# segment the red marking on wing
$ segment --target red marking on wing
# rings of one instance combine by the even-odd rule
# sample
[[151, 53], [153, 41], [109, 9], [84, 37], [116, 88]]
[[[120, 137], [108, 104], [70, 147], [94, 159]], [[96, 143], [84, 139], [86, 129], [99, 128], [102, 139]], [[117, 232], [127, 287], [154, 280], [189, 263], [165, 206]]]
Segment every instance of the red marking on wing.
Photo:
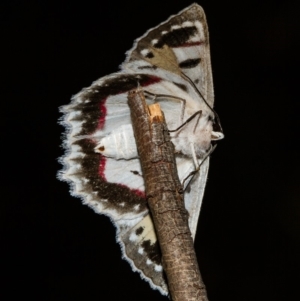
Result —
[[99, 164], [98, 173], [101, 178], [106, 181], [105, 173], [106, 161], [106, 157], [99, 155], [100, 157]]
[[106, 105], [105, 107], [106, 100], [107, 98], [104, 99], [100, 101], [99, 109], [101, 113], [101, 115], [98, 121], [97, 129], [102, 129], [104, 125], [107, 112]]
[[132, 189], [130, 190], [138, 196], [142, 198], [146, 198], [145, 192], [137, 189]]
[[204, 42], [198, 41], [196, 42], [191, 42], [185, 43], [175, 47], [172, 48], [175, 48], [188, 47], [197, 46], [203, 44], [204, 44]]
[[149, 86], [149, 85], [157, 83], [161, 81], [161, 78], [155, 76], [151, 76], [147, 81], [141, 83], [142, 87]]

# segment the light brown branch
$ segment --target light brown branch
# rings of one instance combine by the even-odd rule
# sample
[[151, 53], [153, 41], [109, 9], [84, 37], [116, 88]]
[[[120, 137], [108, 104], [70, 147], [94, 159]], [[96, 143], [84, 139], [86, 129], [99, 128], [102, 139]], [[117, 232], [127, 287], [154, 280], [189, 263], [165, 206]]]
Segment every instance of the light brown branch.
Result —
[[185, 208], [183, 196], [183, 190], [177, 173], [174, 150], [163, 114], [157, 106], [149, 108], [146, 104], [143, 91], [131, 91], [128, 96], [128, 101], [131, 111], [131, 117], [138, 151], [142, 167], [148, 201], [149, 206], [159, 242], [162, 254], [162, 261], [164, 270], [167, 276], [169, 290], [173, 301], [208, 301], [206, 294], [206, 290], [201, 277], [194, 249], [193, 241], [188, 224], [188, 213]]

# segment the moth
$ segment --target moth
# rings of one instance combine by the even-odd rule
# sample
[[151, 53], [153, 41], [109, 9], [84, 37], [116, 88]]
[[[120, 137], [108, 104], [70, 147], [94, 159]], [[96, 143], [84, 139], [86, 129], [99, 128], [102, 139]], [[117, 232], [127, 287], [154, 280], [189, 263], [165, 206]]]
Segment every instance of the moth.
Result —
[[194, 239], [209, 166], [209, 154], [213, 141], [224, 137], [213, 108], [214, 100], [210, 55], [208, 29], [204, 10], [198, 4], [193, 4], [156, 27], [147, 31], [142, 37], [136, 40], [132, 49], [127, 52], [126, 59], [119, 71], [99, 79], [73, 97], [71, 103], [60, 108], [63, 115], [60, 123], [66, 127], [65, 138], [63, 144], [66, 150], [65, 154], [60, 160], [64, 167], [58, 174], [59, 179], [70, 183], [72, 195], [80, 198], [97, 212], [109, 216], [116, 228], [117, 234], [116, 238], [122, 249], [123, 258], [129, 262], [133, 270], [139, 272], [142, 278], [148, 281], [153, 289], [157, 289], [163, 294], [167, 294], [168, 290], [162, 267], [160, 251], [151, 217], [147, 205], [143, 177], [134, 137], [127, 100], [128, 92], [133, 89], [143, 89], [148, 103], [159, 102], [164, 113], [168, 127], [172, 131], [171, 136], [176, 152], [176, 161], [179, 177], [182, 182], [195, 170], [199, 169], [185, 189], [184, 197], [186, 209], [189, 213], [189, 225]]

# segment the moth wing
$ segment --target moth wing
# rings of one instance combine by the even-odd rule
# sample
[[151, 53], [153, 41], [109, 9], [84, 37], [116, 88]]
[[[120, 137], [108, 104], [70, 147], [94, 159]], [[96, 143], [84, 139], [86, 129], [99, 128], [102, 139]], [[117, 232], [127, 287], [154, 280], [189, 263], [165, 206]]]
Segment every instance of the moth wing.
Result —
[[[82, 199], [84, 204], [90, 205], [97, 213], [109, 216], [117, 229], [117, 240], [121, 246], [123, 258], [129, 262], [134, 270], [139, 272], [142, 278], [148, 281], [152, 287], [158, 289], [163, 294], [167, 294], [168, 291], [161, 263], [161, 256], [152, 221], [150, 217], [144, 191], [144, 183], [139, 159], [135, 156], [127, 160], [104, 156], [95, 150], [104, 137], [114, 136], [113, 132], [123, 128], [123, 135], [127, 135], [129, 131], [127, 125], [131, 126], [130, 112], [127, 102], [127, 92], [138, 87], [146, 88], [160, 82], [159, 78], [151, 75], [141, 74], [127, 74], [120, 72], [99, 79], [90, 86], [74, 96], [71, 103], [60, 108], [64, 115], [60, 121], [66, 128], [64, 143], [66, 151], [65, 156], [60, 159], [63, 168], [58, 175], [59, 179], [69, 182], [71, 189], [71, 194]], [[125, 149], [116, 149], [121, 154]]]
[[123, 258], [127, 260], [131, 266], [133, 270], [139, 272], [142, 278], [149, 282], [150, 286], [155, 289], [157, 289], [164, 295], [168, 295], [168, 289], [163, 271], [161, 259], [161, 253], [154, 227], [152, 219], [149, 213], [132, 225], [127, 222], [117, 221], [118, 229], [117, 239], [121, 246], [123, 255]]
[[[193, 177], [191, 181], [187, 179], [184, 187], [185, 191], [184, 196], [185, 206], [189, 214], [189, 225], [193, 239], [195, 238], [199, 216], [206, 184], [208, 171], [209, 167], [209, 156], [203, 162], [199, 159], [200, 170]], [[182, 183], [188, 177], [190, 173], [194, 171], [194, 166], [193, 161], [189, 158], [185, 158], [177, 157], [176, 160], [179, 178]]]
[[[64, 156], [60, 160], [64, 167], [58, 174], [59, 179], [69, 182], [71, 186], [71, 194], [81, 198], [84, 203], [92, 207], [96, 212], [107, 215], [113, 220], [120, 219], [131, 219], [144, 215], [148, 211], [144, 194], [143, 181], [139, 175], [141, 169], [138, 158], [130, 160], [126, 163], [127, 169], [127, 174], [122, 173], [122, 164], [117, 164], [113, 159], [105, 157], [94, 151], [98, 142], [110, 132], [124, 124], [130, 124], [130, 113], [127, 104], [127, 91], [137, 86], [138, 80], [143, 84], [148, 81], [149, 77], [128, 76], [121, 73], [117, 73], [100, 79], [74, 96], [71, 103], [60, 108], [64, 115], [61, 122], [66, 128], [64, 143], [66, 151]], [[127, 175], [136, 186], [131, 187], [121, 183], [111, 183], [106, 177], [121, 178], [125, 181]], [[137, 171], [137, 174], [131, 173], [130, 170]]]
[[122, 65], [122, 69], [134, 72], [140, 72], [143, 70], [158, 72], [156, 68], [165, 70], [163, 77], [170, 80], [176, 75], [183, 77], [182, 73], [189, 77], [199, 90], [211, 107], [213, 106], [214, 96], [211, 67], [210, 52], [208, 28], [205, 14], [201, 6], [195, 3], [176, 15], [172, 16], [166, 21], [149, 30], [140, 38], [136, 40], [132, 49], [127, 54], [127, 59]]

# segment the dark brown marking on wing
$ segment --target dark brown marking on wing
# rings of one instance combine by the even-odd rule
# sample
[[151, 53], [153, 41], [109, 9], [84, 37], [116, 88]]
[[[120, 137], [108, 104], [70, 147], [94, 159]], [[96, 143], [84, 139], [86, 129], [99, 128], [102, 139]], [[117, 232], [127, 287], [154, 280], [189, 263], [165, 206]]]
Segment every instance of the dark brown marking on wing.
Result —
[[147, 58], [153, 58], [154, 56], [155, 55], [151, 52], [148, 52], [147, 55], [144, 56]]
[[139, 227], [135, 232], [135, 234], [139, 236], [140, 235], [143, 233], [144, 229], [143, 227]]
[[157, 66], [153, 65], [151, 66], [141, 66], [137, 68], [141, 70], [145, 69], [149, 69], [156, 70], [157, 68]]
[[133, 170], [130, 171], [135, 175], [139, 175], [141, 174], [137, 171]]
[[186, 85], [174, 82], [173, 83], [173, 84], [180, 88], [182, 90], [186, 92], [188, 90]]
[[196, 67], [197, 66], [198, 66], [201, 61], [201, 58], [197, 58], [195, 59], [188, 59], [179, 63], [179, 67], [183, 69], [187, 69]]
[[192, 27], [187, 27], [176, 29], [173, 30], [161, 36], [161, 37], [155, 45], [154, 43], [154, 47], [158, 48], [162, 48], [165, 44], [166, 45], [170, 47], [180, 47], [180, 46], [185, 44], [192, 37], [197, 34], [198, 30], [195, 26], [190, 26]]
[[153, 262], [158, 265], [162, 264], [161, 263], [161, 251], [158, 244], [158, 241], [157, 241], [153, 244], [152, 245], [150, 240], [145, 240], [141, 245], [146, 253], [147, 253], [148, 258]]

